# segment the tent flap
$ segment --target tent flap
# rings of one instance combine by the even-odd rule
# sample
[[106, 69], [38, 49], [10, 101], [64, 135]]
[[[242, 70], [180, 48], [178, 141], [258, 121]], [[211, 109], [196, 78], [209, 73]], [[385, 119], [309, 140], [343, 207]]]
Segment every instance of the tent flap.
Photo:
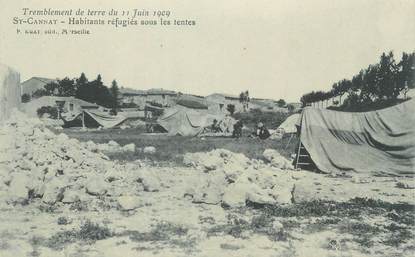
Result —
[[370, 172], [402, 175], [415, 173], [415, 100], [410, 100], [401, 104], [381, 110], [363, 113], [350, 113], [319, 109], [308, 108], [304, 109], [301, 119], [301, 141], [316, 165], [320, 170], [327, 173], [351, 171], [366, 173]]

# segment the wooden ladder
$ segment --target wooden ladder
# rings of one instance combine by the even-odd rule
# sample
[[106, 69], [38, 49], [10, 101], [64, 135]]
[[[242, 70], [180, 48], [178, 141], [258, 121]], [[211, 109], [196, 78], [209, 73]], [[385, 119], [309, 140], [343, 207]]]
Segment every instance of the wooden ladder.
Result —
[[299, 146], [297, 152], [296, 160], [295, 169], [301, 168], [301, 166], [309, 166], [313, 165], [311, 158], [306, 149], [300, 141]]

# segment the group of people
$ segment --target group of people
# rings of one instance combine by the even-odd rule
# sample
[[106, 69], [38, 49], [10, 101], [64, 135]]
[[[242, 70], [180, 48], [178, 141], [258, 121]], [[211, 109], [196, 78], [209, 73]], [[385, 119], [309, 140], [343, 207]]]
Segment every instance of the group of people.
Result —
[[[270, 137], [271, 135], [269, 131], [262, 122], [259, 122], [256, 127], [254, 131], [250, 134], [250, 137], [262, 139], [266, 139]], [[235, 138], [239, 138], [242, 137], [242, 131], [243, 125], [242, 121], [238, 120], [234, 125], [233, 129], [233, 135], [231, 135]]]
[[[269, 131], [262, 122], [259, 122], [256, 126], [255, 130], [250, 134], [250, 137], [262, 139], [266, 139], [270, 137], [271, 135]], [[241, 120], [238, 120], [235, 124], [234, 122], [233, 128], [232, 137], [237, 138], [243, 137], [242, 136], [242, 132], [243, 124]], [[224, 132], [221, 127], [219, 122], [215, 119], [214, 118], [213, 122], [210, 127], [210, 131], [214, 133], [220, 133]]]

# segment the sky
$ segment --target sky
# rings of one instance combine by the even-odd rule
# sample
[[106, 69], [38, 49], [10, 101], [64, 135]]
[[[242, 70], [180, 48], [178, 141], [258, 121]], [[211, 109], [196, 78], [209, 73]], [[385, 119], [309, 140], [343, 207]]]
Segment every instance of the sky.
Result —
[[[22, 80], [35, 76], [51, 78], [78, 77], [82, 71], [92, 81], [99, 73], [108, 86], [114, 78], [120, 86], [138, 89], [161, 88], [200, 95], [208, 95], [212, 93], [224, 93], [238, 95], [242, 91], [249, 90], [251, 97], [281, 99], [297, 103], [302, 95], [313, 90], [329, 90], [333, 83], [344, 78], [350, 78], [368, 65], [377, 62], [382, 52], [393, 51], [399, 60], [402, 53], [415, 51], [415, 0], [308, 0], [258, 0], [254, 1], [242, 0], [215, 1], [211, 0], [132, 0], [128, 1], [68, 0], [62, 1], [36, 0], [28, 1], [16, 0], [12, 1], [0, 0], [0, 61], [20, 71]], [[92, 34], [67, 36], [47, 35], [38, 36], [17, 34], [15, 29], [28, 27], [11, 24], [14, 17], [23, 17], [22, 8], [36, 9], [51, 8], [63, 8], [125, 9], [168, 10], [172, 13], [169, 19], [195, 20], [196, 25], [184, 27], [173, 26], [167, 27], [161, 26], [116, 28], [109, 26], [91, 28]], [[66, 24], [59, 28], [77, 28]]]

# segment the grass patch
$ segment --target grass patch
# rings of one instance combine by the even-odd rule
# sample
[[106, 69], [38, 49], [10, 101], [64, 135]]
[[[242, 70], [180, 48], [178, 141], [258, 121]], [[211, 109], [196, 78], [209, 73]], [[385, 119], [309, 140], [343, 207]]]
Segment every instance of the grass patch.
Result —
[[364, 214], [369, 215], [386, 215], [387, 212], [395, 211], [399, 218], [404, 217], [404, 220], [409, 223], [409, 221], [415, 219], [414, 210], [415, 210], [415, 206], [410, 204], [394, 204], [381, 201], [364, 198], [355, 198], [347, 202], [340, 203], [332, 201], [326, 201], [318, 200], [307, 202], [294, 204], [289, 206], [270, 205], [254, 206], [253, 207], [259, 208], [266, 213], [272, 216], [283, 217], [319, 217], [326, 216], [349, 217], [357, 218]]
[[155, 154], [150, 154], [137, 151], [134, 153], [116, 153], [107, 155], [112, 159], [123, 161], [145, 160], [160, 165], [165, 165], [173, 163], [177, 166], [183, 166], [183, 157], [185, 153], [205, 152], [221, 148], [237, 153], [242, 153], [252, 159], [263, 159], [262, 154], [264, 150], [270, 148], [278, 150], [283, 156], [288, 157], [295, 152], [296, 139], [292, 139], [287, 148], [288, 138], [284, 138], [281, 140], [261, 140], [245, 137], [237, 139], [231, 138], [223, 138], [207, 137], [204, 139], [197, 137], [167, 136], [165, 135], [147, 135], [135, 133], [134, 130], [120, 130], [112, 129], [97, 131], [88, 131], [84, 132], [69, 129], [63, 131], [69, 136], [85, 142], [91, 140], [97, 143], [107, 143], [112, 139], [122, 146], [133, 142], [137, 147], [154, 146], [157, 150]]
[[[313, 233], [326, 230], [337, 230], [342, 234], [349, 234], [353, 235], [353, 241], [357, 243], [362, 247], [367, 249], [374, 246], [380, 240], [377, 238], [386, 238], [383, 242], [383, 244], [394, 247], [398, 247], [413, 237], [413, 228], [415, 221], [414, 205], [406, 204], [394, 204], [381, 201], [363, 198], [355, 198], [348, 202], [338, 203], [330, 201], [314, 201], [294, 204], [290, 206], [250, 206], [266, 216], [283, 218], [284, 228], [290, 230], [301, 229], [302, 232], [306, 232]], [[373, 217], [379, 216], [387, 218], [393, 222], [389, 225], [379, 224], [369, 224], [364, 221], [368, 217]], [[265, 220], [257, 220], [253, 223], [257, 229], [264, 228], [269, 221]], [[306, 223], [306, 228], [300, 228], [302, 224], [301, 220], [318, 217], [310, 224]], [[297, 218], [299, 222], [290, 220], [293, 218]]]
[[45, 241], [45, 245], [50, 248], [57, 250], [62, 249], [65, 245], [77, 242], [81, 242], [92, 243], [98, 240], [102, 240], [114, 236], [111, 232], [107, 227], [101, 226], [88, 220], [83, 224], [82, 224], [78, 230], [74, 230], [59, 232], [54, 235]]
[[172, 236], [177, 236], [181, 237], [187, 235], [188, 229], [182, 226], [171, 223], [166, 222], [162, 222], [157, 224], [152, 230], [148, 232], [130, 231], [125, 232], [127, 233], [132, 241], [141, 242], [147, 242], [152, 241], [150, 242], [169, 241]]
[[[187, 238], [188, 229], [180, 225], [175, 224], [167, 222], [162, 222], [157, 224], [149, 232], [129, 231], [124, 232], [119, 236], [129, 236], [130, 240], [137, 242], [143, 242], [160, 243], [169, 247], [176, 247], [180, 248], [185, 249], [189, 252], [193, 249], [197, 241], [193, 238]], [[154, 248], [144, 247], [137, 247], [133, 248], [139, 251], [146, 250], [155, 250]], [[157, 249], [159, 249], [161, 245], [157, 245]]]
[[264, 213], [253, 217], [250, 222], [244, 220], [236, 217], [232, 215], [228, 215], [228, 224], [218, 225], [214, 226], [207, 231], [207, 237], [214, 236], [229, 235], [234, 237], [243, 239], [247, 238], [247, 234], [251, 233], [258, 234], [266, 235], [270, 240], [275, 241], [285, 241], [289, 238], [289, 234], [285, 230], [281, 229], [274, 229], [273, 224], [274, 218]]

